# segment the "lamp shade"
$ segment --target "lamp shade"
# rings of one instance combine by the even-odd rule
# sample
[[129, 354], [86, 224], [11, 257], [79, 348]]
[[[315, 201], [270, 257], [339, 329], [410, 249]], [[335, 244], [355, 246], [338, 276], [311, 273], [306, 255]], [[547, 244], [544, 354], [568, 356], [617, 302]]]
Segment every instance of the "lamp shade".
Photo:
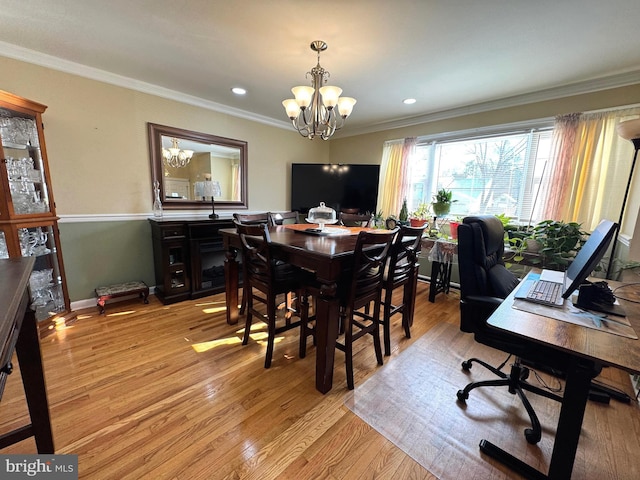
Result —
[[619, 136], [625, 139], [630, 140], [640, 139], [640, 118], [621, 122], [617, 125], [616, 129]]

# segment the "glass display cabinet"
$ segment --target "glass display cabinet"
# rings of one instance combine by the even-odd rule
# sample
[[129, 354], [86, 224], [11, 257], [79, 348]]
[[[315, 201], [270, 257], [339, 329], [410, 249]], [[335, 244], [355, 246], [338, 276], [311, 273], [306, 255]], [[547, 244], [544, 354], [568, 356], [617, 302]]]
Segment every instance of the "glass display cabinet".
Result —
[[2, 148], [0, 171], [0, 258], [35, 257], [34, 269], [30, 277], [29, 287], [31, 306], [40, 322], [40, 329], [49, 328], [55, 321], [57, 317], [70, 312], [70, 307], [59, 237], [59, 233], [46, 152], [41, 115], [45, 111], [46, 106], [0, 90], [0, 137]]

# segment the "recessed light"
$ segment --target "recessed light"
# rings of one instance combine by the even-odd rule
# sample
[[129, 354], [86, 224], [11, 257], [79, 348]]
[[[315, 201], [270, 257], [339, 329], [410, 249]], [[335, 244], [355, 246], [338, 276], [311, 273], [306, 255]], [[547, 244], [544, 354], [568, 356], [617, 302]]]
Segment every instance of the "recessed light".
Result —
[[239, 95], [244, 95], [247, 93], [246, 89], [239, 87], [233, 87], [231, 90], [234, 94]]
[[404, 104], [409, 105], [416, 103], [416, 99], [414, 98], [406, 98], [408, 99], [404, 99], [403, 102]]

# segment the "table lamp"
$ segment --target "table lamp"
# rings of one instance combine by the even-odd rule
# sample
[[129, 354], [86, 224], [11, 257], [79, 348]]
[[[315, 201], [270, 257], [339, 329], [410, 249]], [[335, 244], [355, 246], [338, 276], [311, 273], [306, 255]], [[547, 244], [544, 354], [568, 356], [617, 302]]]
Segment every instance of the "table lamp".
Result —
[[212, 207], [212, 214], [209, 215], [209, 218], [215, 219], [220, 217], [215, 212], [215, 196], [221, 196], [221, 187], [219, 181], [212, 181], [210, 174], [205, 174], [205, 180], [203, 181], [195, 182], [195, 196], [201, 196], [205, 201], [206, 197], [211, 197]]

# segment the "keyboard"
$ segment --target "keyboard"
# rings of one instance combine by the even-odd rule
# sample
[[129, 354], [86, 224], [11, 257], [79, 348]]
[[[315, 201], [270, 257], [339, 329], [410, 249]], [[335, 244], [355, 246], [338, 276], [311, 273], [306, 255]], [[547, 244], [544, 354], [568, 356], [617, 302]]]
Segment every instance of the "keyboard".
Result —
[[542, 280], [538, 280], [533, 283], [526, 296], [527, 299], [535, 302], [553, 306], [557, 306], [562, 304], [562, 300], [561, 298], [563, 285], [559, 283]]

